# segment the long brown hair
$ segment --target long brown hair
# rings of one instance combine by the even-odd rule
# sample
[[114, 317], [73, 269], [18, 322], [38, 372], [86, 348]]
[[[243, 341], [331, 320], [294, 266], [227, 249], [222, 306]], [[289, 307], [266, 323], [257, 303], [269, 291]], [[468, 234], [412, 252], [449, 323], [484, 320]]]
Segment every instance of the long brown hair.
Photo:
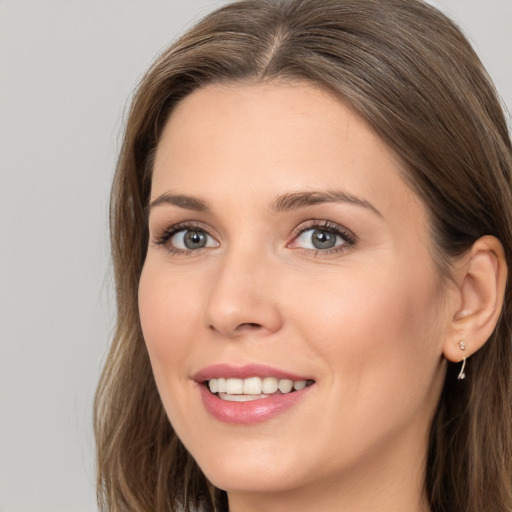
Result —
[[[512, 268], [512, 150], [506, 122], [494, 89], [480, 61], [459, 29], [441, 13], [419, 0], [245, 0], [222, 7], [205, 18], [159, 56], [141, 82], [131, 106], [112, 191], [110, 217], [118, 316], [114, 338], [96, 395], [95, 412], [98, 470], [98, 497], [102, 510], [159, 511], [219, 510], [226, 507], [225, 493], [211, 485], [178, 439], [165, 414], [156, 389], [139, 322], [136, 292], [149, 238], [145, 211], [150, 191], [152, 161], [164, 124], [177, 103], [194, 90], [212, 82], [261, 82], [277, 80], [307, 80], [334, 93], [361, 115], [404, 162], [404, 178], [429, 208], [435, 258], [441, 272], [449, 274], [452, 259], [465, 252], [482, 235], [495, 235], [504, 245], [508, 268]], [[511, 375], [512, 289], [508, 283], [502, 316], [486, 345], [471, 358], [466, 381], [458, 384], [454, 367], [449, 363], [444, 387], [432, 425], [425, 485], [432, 512], [510, 512], [512, 508], [512, 402]]]

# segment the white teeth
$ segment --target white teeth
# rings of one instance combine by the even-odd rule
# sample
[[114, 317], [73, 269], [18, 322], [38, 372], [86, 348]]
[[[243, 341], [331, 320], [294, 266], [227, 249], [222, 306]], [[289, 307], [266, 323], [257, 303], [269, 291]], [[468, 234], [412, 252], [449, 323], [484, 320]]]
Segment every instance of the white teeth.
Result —
[[298, 391], [313, 383], [313, 381], [300, 380], [298, 381], [293, 381], [289, 379], [278, 379], [274, 377], [267, 377], [263, 378], [257, 377], [251, 377], [246, 379], [230, 378], [225, 378], [209, 379], [208, 386], [212, 393], [218, 393], [220, 398], [230, 401], [246, 401], [264, 398], [275, 393], [279, 392], [283, 394], [289, 393], [293, 390]]
[[208, 384], [209, 388], [212, 393], [217, 393], [218, 391], [218, 379], [210, 379], [208, 382]]
[[306, 381], [304, 380], [300, 381], [295, 381], [293, 384], [294, 391], [295, 390], [300, 390], [306, 387]]
[[293, 381], [288, 379], [281, 379], [279, 382], [278, 386], [279, 390], [283, 393], [289, 393], [293, 388]]
[[233, 395], [225, 393], [222, 393], [218, 395], [222, 400], [237, 402], [245, 402], [269, 397], [265, 394], [237, 394]]
[[263, 379], [262, 386], [262, 391], [265, 393], [271, 394], [277, 392], [278, 388], [278, 381], [276, 378], [272, 377], [267, 377]]
[[243, 381], [243, 394], [248, 395], [257, 395], [261, 394], [262, 390], [262, 382], [261, 378], [257, 377], [248, 378]]
[[226, 379], [226, 393], [233, 395], [234, 394], [242, 394], [243, 392], [243, 387], [244, 381], [241, 379], [230, 378]]
[[221, 393], [222, 392], [226, 392], [226, 379], [224, 378], [221, 378], [217, 379], [210, 379], [213, 380], [217, 380], [217, 392]]

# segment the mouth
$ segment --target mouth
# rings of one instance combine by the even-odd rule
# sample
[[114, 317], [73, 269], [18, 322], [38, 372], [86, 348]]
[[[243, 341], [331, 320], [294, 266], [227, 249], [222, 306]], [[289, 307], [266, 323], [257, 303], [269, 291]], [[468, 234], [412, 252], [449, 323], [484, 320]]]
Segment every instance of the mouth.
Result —
[[312, 393], [316, 383], [310, 376], [292, 373], [266, 365], [256, 364], [236, 365], [220, 363], [206, 367], [193, 375], [193, 379], [196, 383], [205, 409], [213, 418], [227, 424], [247, 425], [260, 423], [274, 418], [282, 414], [286, 411], [297, 407]]
[[222, 400], [232, 402], [247, 402], [265, 399], [281, 395], [291, 394], [310, 386], [315, 382], [312, 380], [303, 380], [281, 379], [271, 376], [263, 377], [256, 376], [247, 378], [212, 378], [203, 382], [211, 394], [216, 396]]

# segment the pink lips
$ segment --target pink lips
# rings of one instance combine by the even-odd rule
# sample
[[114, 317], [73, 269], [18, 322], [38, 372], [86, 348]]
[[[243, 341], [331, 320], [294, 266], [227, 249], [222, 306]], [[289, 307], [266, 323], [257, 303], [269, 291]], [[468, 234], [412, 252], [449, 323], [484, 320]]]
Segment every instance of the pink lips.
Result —
[[294, 381], [303, 380], [308, 380], [310, 377], [301, 376], [264, 365], [254, 364], [239, 366], [235, 366], [227, 364], [217, 364], [205, 368], [196, 373], [193, 377], [195, 381], [200, 383], [213, 378], [239, 378], [243, 379], [253, 377], [264, 377], [271, 376], [280, 379], [289, 379]]
[[278, 394], [265, 398], [244, 402], [234, 402], [222, 400], [216, 395], [211, 393], [206, 385], [206, 381], [213, 378], [238, 378], [243, 379], [251, 377], [264, 377], [271, 376], [280, 379], [289, 379], [295, 381], [311, 379], [263, 365], [247, 365], [239, 367], [226, 364], [219, 364], [204, 368], [194, 375], [193, 379], [198, 383], [198, 388], [204, 406], [208, 413], [218, 420], [225, 423], [247, 425], [262, 422], [270, 419], [289, 409], [301, 401], [314, 385], [306, 387], [302, 390], [284, 394]]

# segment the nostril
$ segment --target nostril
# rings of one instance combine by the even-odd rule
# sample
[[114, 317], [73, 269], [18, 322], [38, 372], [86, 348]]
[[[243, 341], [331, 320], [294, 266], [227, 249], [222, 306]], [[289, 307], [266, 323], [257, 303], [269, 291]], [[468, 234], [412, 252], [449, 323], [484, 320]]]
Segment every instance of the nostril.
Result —
[[261, 324], [255, 323], [249, 322], [251, 323], [243, 323], [239, 325], [237, 329], [242, 329], [246, 328], [253, 329], [257, 329], [262, 327]]
[[[249, 322], [247, 323], [242, 323], [238, 325], [235, 329], [235, 331], [242, 331], [246, 329], [249, 330], [261, 329], [262, 325], [258, 323]], [[210, 325], [208, 329], [215, 331], [217, 330], [214, 325]]]

